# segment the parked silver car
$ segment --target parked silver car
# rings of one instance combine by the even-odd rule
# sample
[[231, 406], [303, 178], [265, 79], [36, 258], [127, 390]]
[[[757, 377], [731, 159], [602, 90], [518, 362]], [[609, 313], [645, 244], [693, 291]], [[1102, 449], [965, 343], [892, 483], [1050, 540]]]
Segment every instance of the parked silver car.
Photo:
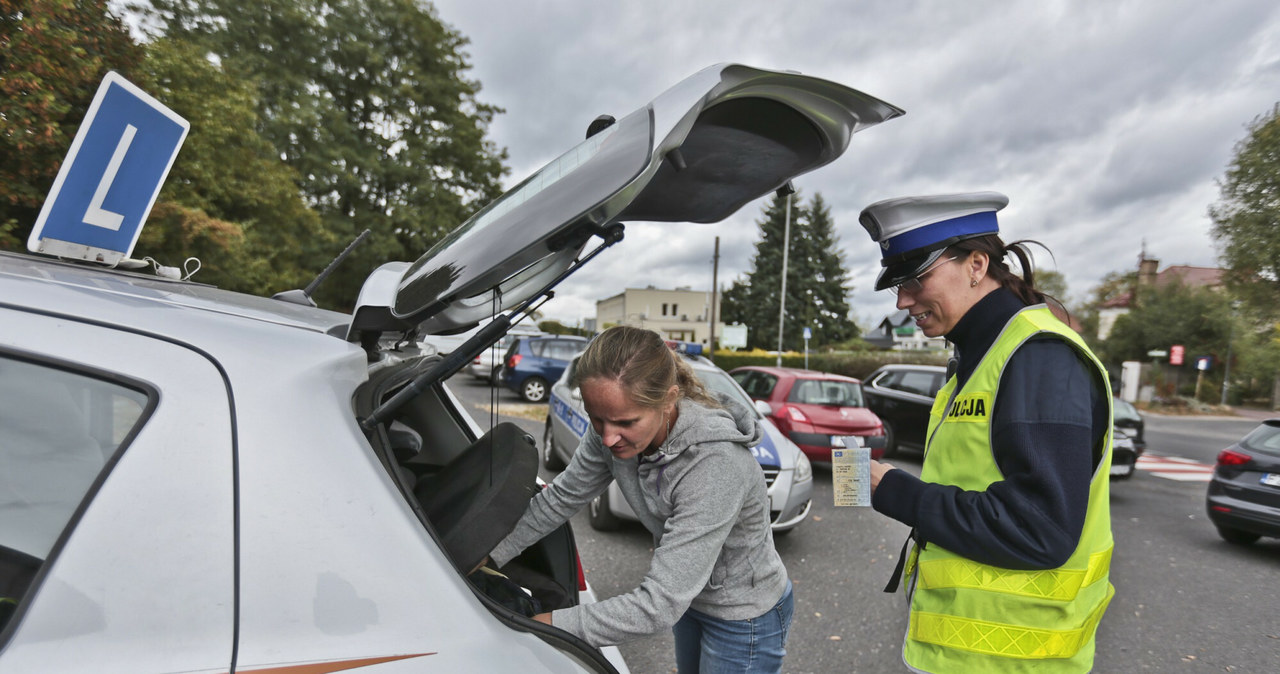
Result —
[[[730, 396], [753, 414], [766, 433], [762, 442], [752, 450], [764, 473], [768, 489], [773, 532], [783, 533], [795, 528], [806, 519], [810, 510], [813, 483], [811, 463], [801, 450], [766, 417], [762, 415], [753, 402], [730, 376], [688, 345], [672, 343], [709, 391]], [[543, 463], [550, 470], [562, 470], [567, 465], [589, 425], [579, 390], [569, 384], [578, 359], [574, 358], [561, 377], [552, 387], [542, 449]], [[617, 530], [621, 520], [638, 521], [637, 516], [623, 497], [616, 483], [611, 483], [605, 492], [590, 503], [588, 516], [591, 527], [604, 531]]]
[[[368, 278], [351, 315], [316, 308], [303, 290], [266, 298], [78, 262], [0, 252], [0, 672], [308, 672], [350, 670], [385, 672], [611, 672], [624, 667], [613, 648], [601, 651], [530, 614], [590, 600], [567, 524], [493, 575], [470, 572], [513, 527], [536, 488], [537, 444], [512, 423], [479, 428], [443, 383], [537, 306], [562, 279], [622, 237], [622, 221], [713, 222], [843, 153], [853, 133], [901, 112], [852, 89], [796, 74], [722, 65], [699, 72], [637, 111], [605, 127], [472, 217], [415, 262], [387, 262]], [[414, 334], [456, 334], [490, 321], [446, 357], [411, 339]], [[94, 245], [74, 238], [59, 250]]]
[[466, 367], [466, 372], [475, 378], [483, 380], [495, 385], [500, 383], [499, 377], [503, 364], [503, 357], [516, 338], [526, 336], [536, 336], [544, 334], [541, 330], [518, 325], [512, 327], [510, 331], [489, 348], [485, 349], [473, 358], [472, 362]]

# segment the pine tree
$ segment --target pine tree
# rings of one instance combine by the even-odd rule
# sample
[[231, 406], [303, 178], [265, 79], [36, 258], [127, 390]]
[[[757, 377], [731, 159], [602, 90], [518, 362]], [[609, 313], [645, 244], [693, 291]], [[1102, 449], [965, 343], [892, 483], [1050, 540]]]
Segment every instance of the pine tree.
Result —
[[[819, 194], [807, 206], [799, 205], [799, 194], [793, 195], [787, 268], [787, 281], [783, 349], [799, 350], [804, 347], [803, 328], [808, 327], [812, 330], [811, 349], [850, 339], [859, 335], [856, 326], [849, 318], [848, 276], [828, 208]], [[743, 279], [735, 280], [724, 295], [722, 313], [725, 323], [740, 323], [748, 326], [748, 346], [772, 351], [778, 347], [778, 324], [784, 232], [786, 224], [786, 197], [775, 196], [766, 207], [759, 225], [760, 236], [750, 270]]]

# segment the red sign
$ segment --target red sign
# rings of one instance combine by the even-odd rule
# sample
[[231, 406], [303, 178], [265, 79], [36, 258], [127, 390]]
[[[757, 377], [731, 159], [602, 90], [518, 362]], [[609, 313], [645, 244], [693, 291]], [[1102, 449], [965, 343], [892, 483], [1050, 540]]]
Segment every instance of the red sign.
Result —
[[1172, 345], [1170, 348], [1169, 363], [1172, 365], [1182, 365], [1184, 360], [1185, 348], [1183, 345]]

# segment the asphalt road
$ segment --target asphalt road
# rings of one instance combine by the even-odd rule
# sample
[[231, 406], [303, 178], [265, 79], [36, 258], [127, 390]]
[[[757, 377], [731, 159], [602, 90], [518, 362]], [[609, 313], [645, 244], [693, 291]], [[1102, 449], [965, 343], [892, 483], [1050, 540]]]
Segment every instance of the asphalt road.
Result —
[[[1280, 620], [1275, 609], [1280, 571], [1280, 540], [1266, 539], [1245, 549], [1223, 543], [1204, 515], [1204, 484], [1170, 481], [1141, 471], [1133, 479], [1112, 484], [1112, 522], [1116, 545], [1111, 579], [1118, 590], [1099, 629], [1095, 672], [1275, 672], [1280, 670]], [[902, 596], [882, 593], [906, 534], [905, 527], [868, 509], [833, 507], [829, 471], [817, 469], [814, 508], [808, 521], [775, 543], [792, 576], [797, 602], [786, 662], [786, 672], [905, 672], [899, 655], [906, 614]], [[587, 577], [602, 599], [634, 589], [643, 577], [651, 551], [650, 535], [637, 525], [615, 533], [594, 532], [582, 512], [572, 520]], [[1255, 419], [1147, 417], [1149, 452], [1211, 462], [1216, 453], [1258, 423]], [[622, 645], [621, 650], [635, 674], [674, 672], [671, 637], [665, 634]], [[523, 405], [513, 392], [498, 391], [498, 419], [516, 421], [541, 441], [543, 408]], [[476, 380], [456, 376], [451, 386], [482, 425], [487, 425], [492, 391]], [[908, 471], [919, 472], [919, 457], [911, 455], [893, 462]]]

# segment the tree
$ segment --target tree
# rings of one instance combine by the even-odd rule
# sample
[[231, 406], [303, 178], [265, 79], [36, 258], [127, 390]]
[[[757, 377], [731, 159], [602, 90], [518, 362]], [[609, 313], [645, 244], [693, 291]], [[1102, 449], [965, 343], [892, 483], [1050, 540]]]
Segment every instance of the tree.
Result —
[[319, 293], [328, 305], [350, 306], [366, 274], [386, 260], [413, 260], [499, 192], [505, 154], [484, 137], [497, 108], [478, 102], [479, 84], [466, 78], [465, 38], [442, 23], [431, 8], [414, 0], [265, 0], [248, 4], [237, 0], [153, 0], [148, 14], [170, 38], [189, 41], [215, 57], [229, 75], [257, 85], [258, 131], [297, 173], [308, 203], [320, 213], [325, 228], [345, 241], [367, 227], [374, 235], [337, 270]]
[[0, 249], [16, 249], [24, 247], [40, 209], [101, 80], [109, 70], [116, 70], [129, 79], [142, 58], [142, 53], [119, 18], [109, 12], [106, 0], [0, 0]]
[[[858, 329], [849, 316], [848, 295], [850, 291], [848, 276], [828, 208], [819, 193], [805, 206], [795, 206], [800, 195], [794, 195], [790, 231], [783, 349], [799, 350], [804, 347], [803, 328], [807, 326], [812, 330], [811, 349], [846, 341], [858, 336]], [[722, 297], [722, 314], [724, 322], [748, 325], [748, 347], [772, 350], [777, 346], [783, 244], [786, 213], [786, 197], [775, 196], [766, 207], [759, 225], [760, 235], [749, 271], [744, 279], [735, 279]]]
[[1153, 350], [1168, 350], [1171, 345], [1178, 344], [1185, 346], [1187, 359], [1202, 355], [1216, 355], [1218, 360], [1225, 357], [1234, 319], [1230, 297], [1220, 292], [1203, 288], [1188, 288], [1177, 282], [1158, 287], [1143, 288], [1137, 304], [1126, 314], [1117, 319], [1099, 355], [1106, 363], [1115, 364], [1125, 361], [1144, 361], [1149, 359], [1147, 352]]
[[1124, 295], [1132, 293], [1137, 281], [1137, 272], [1109, 272], [1090, 292], [1086, 300], [1079, 306], [1072, 310], [1081, 326], [1081, 335], [1096, 352], [1102, 348], [1097, 338], [1100, 319], [1100, 311], [1103, 305]]
[[174, 265], [192, 255], [202, 260], [199, 280], [234, 290], [264, 295], [305, 285], [343, 245], [321, 228], [318, 214], [303, 203], [297, 173], [280, 159], [269, 142], [257, 134], [257, 86], [233, 77], [208, 59], [194, 44], [161, 38], [147, 45], [147, 57], [140, 71], [146, 88], [191, 123], [191, 129], [139, 241], [135, 257], [144, 254]]
[[1221, 199], [1208, 210], [1213, 222], [1213, 235], [1220, 247], [1227, 287], [1254, 311], [1275, 319], [1280, 318], [1280, 104], [1276, 104], [1269, 113], [1254, 119], [1248, 128], [1248, 136], [1235, 146], [1235, 155], [1219, 185]]

